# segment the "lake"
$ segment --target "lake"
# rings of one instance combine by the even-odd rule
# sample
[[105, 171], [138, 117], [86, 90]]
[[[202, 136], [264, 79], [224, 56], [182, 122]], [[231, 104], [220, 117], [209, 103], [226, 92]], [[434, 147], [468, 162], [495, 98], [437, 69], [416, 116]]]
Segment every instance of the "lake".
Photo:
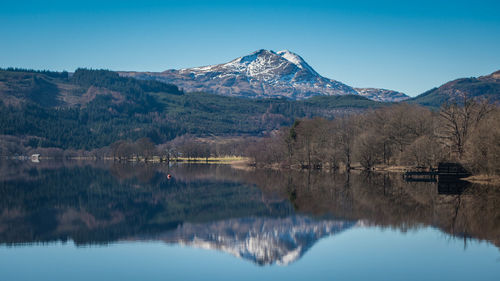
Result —
[[228, 165], [181, 164], [130, 164], [107, 162], [51, 162], [3, 161], [0, 165], [0, 280], [281, 280], [500, 280], [500, 187], [470, 184], [466, 183], [405, 182], [400, 174], [368, 173], [338, 173], [236, 169]]

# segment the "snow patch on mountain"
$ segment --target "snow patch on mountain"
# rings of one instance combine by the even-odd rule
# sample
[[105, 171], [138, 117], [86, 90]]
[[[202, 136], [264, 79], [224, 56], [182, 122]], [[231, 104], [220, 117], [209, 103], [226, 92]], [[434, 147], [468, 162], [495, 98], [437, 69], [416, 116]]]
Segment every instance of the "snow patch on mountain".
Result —
[[312, 73], [319, 76], [319, 74], [311, 67], [298, 55], [287, 50], [283, 50], [276, 53], [281, 56], [290, 62], [302, 69], [306, 69]]
[[410, 98], [409, 96], [403, 93], [391, 90], [374, 88], [354, 88], [358, 93], [360, 95], [375, 101], [388, 102], [398, 102], [406, 100]]

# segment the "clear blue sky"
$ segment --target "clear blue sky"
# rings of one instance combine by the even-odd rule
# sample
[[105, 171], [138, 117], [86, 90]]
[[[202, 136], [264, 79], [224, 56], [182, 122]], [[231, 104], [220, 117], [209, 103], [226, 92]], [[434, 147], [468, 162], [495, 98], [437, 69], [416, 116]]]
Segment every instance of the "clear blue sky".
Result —
[[500, 1], [402, 1], [236, 1], [93, 1], [14, 1], [0, 0], [0, 67], [12, 66], [29, 68], [73, 71], [77, 67], [103, 68], [115, 70], [160, 71], [173, 68], [181, 68], [223, 63], [261, 48], [275, 50], [288, 49], [299, 54], [322, 75], [358, 87], [377, 87], [398, 90], [413, 96], [455, 78], [485, 75], [500, 69]]

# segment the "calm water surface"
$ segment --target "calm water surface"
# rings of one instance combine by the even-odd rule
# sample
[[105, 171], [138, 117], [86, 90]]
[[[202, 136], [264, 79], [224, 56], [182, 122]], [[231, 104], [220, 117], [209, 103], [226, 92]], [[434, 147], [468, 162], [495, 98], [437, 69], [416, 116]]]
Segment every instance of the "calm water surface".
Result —
[[[500, 280], [500, 187], [469, 185], [462, 182], [449, 184], [403, 182], [401, 175], [352, 173], [342, 174], [238, 170], [222, 165], [131, 165], [111, 163], [3, 162], [0, 167], [0, 280]], [[173, 174], [173, 179], [167, 179], [166, 174]]]

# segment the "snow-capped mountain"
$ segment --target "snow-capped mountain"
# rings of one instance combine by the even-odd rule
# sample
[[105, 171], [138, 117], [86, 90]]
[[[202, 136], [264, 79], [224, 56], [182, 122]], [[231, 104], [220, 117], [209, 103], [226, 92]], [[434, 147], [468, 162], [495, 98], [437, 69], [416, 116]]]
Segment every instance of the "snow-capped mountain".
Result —
[[[254, 98], [285, 97], [292, 99], [304, 99], [318, 95], [359, 95], [358, 91], [353, 88], [338, 81], [324, 77], [319, 74], [298, 55], [287, 50], [276, 52], [262, 49], [248, 55], [237, 58], [227, 63], [214, 65], [176, 70], [168, 70], [160, 73], [148, 72], [120, 72], [121, 75], [148, 80], [156, 80], [177, 85], [185, 91], [190, 92], [205, 92], [229, 96], [249, 97]], [[391, 95], [387, 94], [378, 100], [393, 101]]]
[[374, 88], [354, 88], [358, 93], [360, 95], [375, 101], [387, 102], [391, 101], [392, 102], [398, 102], [406, 100], [410, 98], [410, 97], [403, 93], [391, 90]]
[[[231, 219], [207, 223], [185, 223], [173, 231], [170, 231], [153, 238], [161, 240], [167, 243], [172, 243], [207, 249], [224, 251], [239, 258], [246, 259], [260, 265], [287, 265], [297, 260], [321, 238], [341, 232], [355, 226], [356, 222], [336, 220], [317, 220], [304, 216], [292, 216], [284, 218], [247, 218]], [[153, 237], [142, 237], [142, 239], [150, 239]]]

